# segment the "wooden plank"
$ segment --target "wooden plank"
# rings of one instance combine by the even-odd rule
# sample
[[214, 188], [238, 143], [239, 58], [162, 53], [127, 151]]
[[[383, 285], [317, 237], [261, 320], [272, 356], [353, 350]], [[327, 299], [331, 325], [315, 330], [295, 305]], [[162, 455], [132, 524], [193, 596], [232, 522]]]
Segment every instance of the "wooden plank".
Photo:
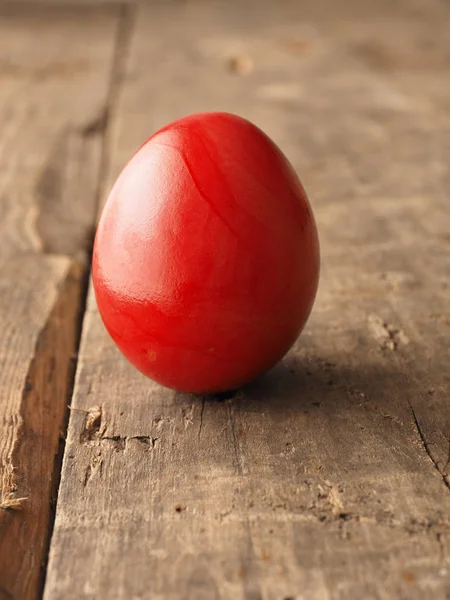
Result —
[[[195, 397], [168, 391], [138, 375], [120, 356], [103, 329], [91, 294], [85, 321], [45, 594], [45, 600], [80, 598], [225, 599], [241, 600], [434, 598], [445, 600], [450, 595], [450, 498], [445, 461], [448, 450], [448, 289], [450, 272], [448, 206], [448, 125], [441, 109], [448, 92], [449, 65], [444, 61], [450, 15], [430, 6], [426, 22], [409, 13], [392, 25], [388, 13], [376, 29], [363, 15], [353, 19], [351, 30], [385, 48], [393, 35], [401, 51], [394, 70], [378, 69], [349, 33], [344, 1], [332, 4], [326, 19], [311, 12], [307, 19], [269, 7], [255, 14], [236, 5], [192, 2], [176, 10], [170, 6], [140, 9], [117, 115], [112, 127], [110, 183], [134, 149], [159, 125], [190, 111], [224, 109], [249, 117], [267, 131], [289, 155], [311, 195], [322, 241], [323, 269], [318, 300], [309, 325], [291, 352], [271, 373], [230, 397]], [[419, 70], [401, 50], [430, 39], [430, 26], [434, 42]], [[416, 83], [414, 98], [409, 93], [412, 80]]]
[[[335, 11], [329, 9], [331, 0], [317, 0], [313, 3], [302, 0], [279, 0], [270, 6], [264, 7], [264, 13], [278, 14], [285, 19], [290, 15], [298, 17], [303, 16], [328, 19], [345, 18], [376, 18], [383, 14], [392, 17], [404, 18], [406, 14], [426, 18], [432, 12], [434, 16], [437, 11], [446, 12], [446, 0], [371, 0], [371, 2], [360, 2], [356, 0], [341, 0], [339, 16]], [[45, 0], [0, 0], [0, 4], [22, 4], [27, 6], [40, 5], [64, 5], [68, 6], [99, 5], [105, 4], [104, 0]], [[156, 6], [164, 4], [166, 0], [108, 0], [108, 4], [133, 5], [147, 5]], [[240, 10], [251, 10], [255, 21], [258, 17], [260, 11], [260, 0], [247, 0], [244, 6], [240, 5]], [[170, 2], [182, 5], [187, 3], [194, 4], [202, 10], [208, 9], [209, 0], [169, 0]], [[239, 0], [214, 0], [215, 8], [221, 3], [224, 11], [233, 3], [239, 5]]]
[[1, 270], [1, 304], [0, 308], [2, 343], [0, 352], [2, 373], [0, 410], [2, 418], [0, 442], [2, 498], [0, 506], [0, 598], [35, 598], [39, 590], [47, 546], [49, 521], [55, 490], [55, 460], [64, 436], [64, 426], [66, 418], [66, 398], [71, 367], [70, 362], [77, 336], [82, 268], [65, 257], [49, 257], [23, 256], [9, 262]]
[[[3, 218], [0, 227], [2, 242], [1, 261], [21, 251], [36, 251], [71, 254], [85, 245], [85, 239], [92, 236], [92, 224], [95, 220], [95, 203], [91, 199], [96, 190], [101, 148], [101, 136], [106, 114], [105, 96], [109, 82], [114, 36], [114, 17], [111, 11], [102, 11], [42, 9], [31, 11], [21, 11], [3, 8], [0, 14], [1, 39], [0, 74], [0, 125], [2, 133], [0, 152], [2, 175], [0, 186]], [[90, 49], [87, 44], [75, 44], [81, 29], [86, 30], [86, 41], [99, 39]], [[41, 38], [49, 41], [45, 45], [38, 43]]]
[[45, 9], [37, 11], [0, 7], [0, 272], [0, 533], [0, 599], [30, 599], [38, 597], [42, 588], [67, 418], [67, 396], [72, 381], [74, 352], [77, 348], [81, 315], [86, 290], [87, 260], [95, 220], [97, 191], [102, 155], [102, 124], [99, 118], [107, 108], [118, 16], [116, 11]]

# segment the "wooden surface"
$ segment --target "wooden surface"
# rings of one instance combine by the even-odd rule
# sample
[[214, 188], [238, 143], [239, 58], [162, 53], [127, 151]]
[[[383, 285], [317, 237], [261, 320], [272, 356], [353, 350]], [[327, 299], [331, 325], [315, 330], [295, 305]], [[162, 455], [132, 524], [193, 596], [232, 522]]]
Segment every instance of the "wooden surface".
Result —
[[[86, 284], [86, 252], [91, 242], [96, 210], [96, 198], [102, 150], [102, 136], [87, 129], [106, 105], [117, 24], [117, 13], [96, 10], [89, 13], [90, 21], [86, 23], [86, 11], [28, 10], [0, 7], [0, 412], [0, 596], [1, 600], [37, 598], [42, 587], [67, 417], [68, 392], [71, 388], [74, 361]], [[86, 46], [77, 44], [81, 34], [85, 37]]]
[[64, 430], [66, 389], [71, 387], [69, 359], [77, 343], [77, 313], [83, 302], [84, 262], [75, 258], [90, 245], [98, 195], [103, 197], [131, 153], [159, 126], [189, 112], [218, 109], [239, 113], [262, 127], [288, 155], [308, 191], [318, 223], [323, 261], [321, 284], [313, 315], [291, 353], [268, 375], [230, 396], [200, 397], [174, 393], [143, 378], [120, 356], [102, 327], [91, 291], [86, 308], [44, 595], [44, 599], [259, 600], [448, 600], [450, 596], [450, 172], [450, 6], [437, 0], [240, 3], [193, 0], [186, 2], [145, 2], [125, 8], [0, 7], [0, 231], [0, 365], [0, 464], [4, 498], [23, 510], [0, 510], [0, 599], [37, 598], [51, 520], [50, 499], [57, 478], [59, 429]]
[[239, 5], [193, 2], [183, 6], [142, 7], [137, 14], [126, 65], [126, 74], [111, 127], [109, 182], [113, 180], [133, 150], [159, 125], [193, 110], [224, 109], [249, 117], [268, 132], [286, 152], [309, 190], [321, 235], [323, 258], [321, 287], [312, 320], [289, 356], [266, 377], [229, 398], [197, 397], [173, 393], [147, 381], [122, 360], [102, 327], [91, 294], [85, 322], [44, 599], [110, 598], [274, 600], [450, 597], [450, 495], [446, 465], [449, 443], [449, 253], [448, 109], [450, 105], [448, 34], [450, 13], [432, 3], [424, 23], [415, 10], [381, 8], [375, 22], [333, 3], [332, 15], [299, 5], [286, 12], [273, 5], [256, 13]]

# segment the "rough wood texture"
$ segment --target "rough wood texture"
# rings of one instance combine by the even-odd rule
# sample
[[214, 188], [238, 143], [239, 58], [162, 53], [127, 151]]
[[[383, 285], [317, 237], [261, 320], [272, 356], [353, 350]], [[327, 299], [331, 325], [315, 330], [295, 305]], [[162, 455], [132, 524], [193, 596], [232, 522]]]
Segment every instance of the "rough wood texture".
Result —
[[73, 353], [76, 349], [86, 276], [86, 252], [89, 248], [95, 221], [97, 188], [102, 154], [101, 131], [92, 129], [107, 105], [118, 13], [103, 11], [43, 9], [34, 11], [0, 7], [0, 399], [0, 598], [19, 600], [36, 598], [40, 593], [47, 554], [55, 490], [59, 478], [60, 446], [65, 434], [67, 411], [67, 395], [71, 385]]
[[[93, 598], [172, 600], [273, 600], [448, 599], [450, 595], [450, 495], [447, 463], [450, 427], [448, 405], [450, 226], [448, 217], [450, 69], [448, 54], [449, 12], [441, 5], [415, 1], [396, 14], [386, 2], [376, 23], [364, 17], [363, 2], [353, 18], [350, 3], [334, 2], [324, 14], [307, 2], [289, 12], [273, 6], [256, 12], [239, 5], [193, 2], [175, 10], [171, 5], [140, 9], [127, 66], [127, 75], [112, 128], [110, 183], [137, 146], [161, 124], [193, 110], [224, 109], [246, 115], [266, 130], [288, 154], [310, 193], [321, 234], [323, 261], [321, 286], [313, 317], [293, 350], [270, 374], [229, 398], [195, 397], [174, 393], [144, 379], [122, 359], [102, 328], [92, 295], [87, 309], [45, 592], [45, 600]], [[416, 16], [427, 7], [426, 21]]]

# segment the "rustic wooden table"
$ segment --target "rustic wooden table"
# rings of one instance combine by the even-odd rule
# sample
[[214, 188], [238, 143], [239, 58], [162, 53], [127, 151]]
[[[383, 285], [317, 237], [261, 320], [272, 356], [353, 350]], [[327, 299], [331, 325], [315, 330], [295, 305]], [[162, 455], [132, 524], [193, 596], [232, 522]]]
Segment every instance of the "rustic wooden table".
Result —
[[[450, 51], [450, 5], [443, 0], [333, 0], [265, 1], [163, 0], [141, 4], [0, 3], [0, 599], [294, 600], [450, 599], [450, 592]], [[321, 237], [323, 264], [320, 289], [314, 312], [303, 335], [281, 364], [256, 383], [228, 397], [195, 397], [166, 390], [140, 376], [119, 354], [102, 327], [88, 282], [89, 255], [98, 208], [119, 171], [136, 147], [161, 125], [188, 112], [223, 109], [249, 118], [270, 134], [292, 161], [310, 194]]]

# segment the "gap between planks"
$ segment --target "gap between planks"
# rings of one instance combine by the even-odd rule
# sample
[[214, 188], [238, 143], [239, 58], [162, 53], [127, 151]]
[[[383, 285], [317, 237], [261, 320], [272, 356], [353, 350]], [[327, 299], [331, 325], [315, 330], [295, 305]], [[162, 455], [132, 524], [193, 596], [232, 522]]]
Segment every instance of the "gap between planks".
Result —
[[[23, 363], [27, 346], [8, 348], [7, 338], [3, 339], [4, 351], [0, 357], [11, 372], [5, 373], [2, 403], [5, 410], [7, 440], [1, 458], [0, 549], [1, 558], [0, 597], [31, 600], [42, 595], [51, 534], [68, 418], [67, 405], [71, 396], [89, 282], [89, 265], [95, 221], [89, 222], [89, 215], [96, 214], [108, 157], [104, 140], [107, 133], [108, 117], [120, 84], [120, 58], [131, 30], [133, 8], [125, 5], [96, 6], [18, 5], [0, 4], [0, 14], [10, 21], [34, 51], [33, 31], [50, 31], [50, 53], [36, 53], [31, 65], [23, 64], [21, 55], [11, 52], [13, 63], [6, 61], [6, 72], [0, 72], [19, 100], [14, 106], [12, 123], [13, 129], [21, 121], [20, 109], [48, 107], [48, 129], [38, 148], [40, 158], [48, 153], [47, 162], [27, 165], [33, 179], [18, 180], [13, 193], [9, 188], [7, 178], [2, 190], [8, 193], [0, 198], [6, 210], [0, 257], [4, 290], [14, 306], [14, 280], [22, 292], [16, 312], [4, 303], [5, 316], [18, 317], [20, 326], [5, 322], [5, 332], [21, 345], [37, 330], [34, 350], [30, 350], [20, 404], [16, 389], [5, 388], [7, 381], [16, 383], [23, 365], [11, 366], [9, 357], [14, 350]], [[64, 108], [57, 102], [70, 96], [64, 88], [67, 83], [78, 91], [80, 79], [64, 69], [74, 63], [77, 53], [69, 48], [60, 61], [54, 50], [69, 15], [76, 16], [79, 25], [84, 14], [97, 17], [90, 25], [90, 36], [99, 23], [102, 43], [86, 65], [87, 86], [91, 70], [101, 76], [97, 88], [84, 95], [82, 102]], [[27, 98], [19, 84], [27, 84], [41, 72], [49, 74], [56, 83], [50, 95], [45, 83], [36, 86], [37, 97]], [[22, 127], [23, 138], [33, 143], [26, 150], [30, 159], [35, 159], [34, 154], [38, 130]], [[24, 140], [18, 136], [11, 142], [7, 135], [5, 141], [22, 161]], [[81, 186], [74, 185], [72, 164], [85, 169], [86, 160], [89, 168], [75, 175]], [[101, 101], [103, 63], [110, 68], [105, 70], [106, 94]], [[33, 313], [34, 303], [45, 318], [41, 324]], [[45, 300], [27, 300], [38, 288]], [[65, 214], [71, 203], [79, 205], [78, 212]], [[44, 23], [46, 15], [56, 17], [53, 25]], [[29, 325], [31, 330], [22, 336], [15, 333]], [[36, 215], [36, 222], [25, 223], [30, 213]], [[83, 123], [97, 103], [100, 109]], [[15, 175], [13, 155], [11, 176]], [[78, 203], [80, 190], [84, 197]]]
[[[111, 119], [123, 79], [124, 71], [124, 66], [128, 57], [128, 51], [133, 29], [136, 9], [133, 5], [123, 3], [119, 4], [107, 3], [119, 9], [119, 14], [116, 33], [115, 48], [111, 69], [109, 88], [105, 105], [98, 117], [86, 125], [83, 130], [83, 135], [87, 136], [100, 135], [102, 139], [98, 184], [95, 196], [95, 212], [98, 213], [101, 204], [109, 166], [109, 135]], [[57, 505], [62, 463], [65, 450], [65, 442], [70, 413], [69, 408], [74, 389], [75, 377], [78, 364], [78, 356], [88, 295], [91, 270], [92, 250], [95, 230], [89, 247], [88, 259], [83, 278], [79, 314], [74, 352], [74, 359], [68, 388], [64, 430], [61, 446], [56, 460], [55, 471], [55, 505], [50, 517], [46, 551], [43, 567], [44, 574], [39, 594], [40, 598], [43, 593], [48, 562], [51, 539], [53, 531]]]

